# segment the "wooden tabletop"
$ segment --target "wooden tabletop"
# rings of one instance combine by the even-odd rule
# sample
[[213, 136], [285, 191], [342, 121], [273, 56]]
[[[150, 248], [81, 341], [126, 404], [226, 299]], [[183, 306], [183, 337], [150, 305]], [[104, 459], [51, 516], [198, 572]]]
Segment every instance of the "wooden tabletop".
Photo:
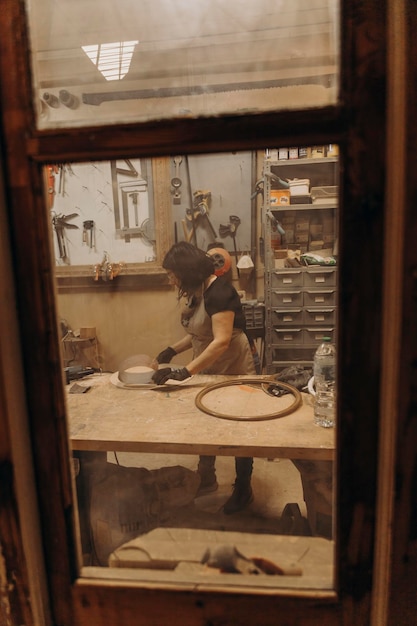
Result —
[[268, 395], [260, 386], [243, 384], [235, 387], [223, 387], [203, 397], [204, 407], [232, 416], [247, 416], [243, 421], [216, 417], [197, 408], [195, 400], [197, 395], [203, 388], [226, 379], [226, 377], [208, 376], [196, 376], [180, 385], [152, 388], [125, 388], [113, 384], [114, 376], [106, 374], [86, 378], [76, 384], [92, 387], [85, 393], [77, 394], [69, 392], [72, 385], [67, 386], [67, 408], [70, 442], [73, 449], [95, 451], [147, 452], [177, 454], [199, 454], [321, 460], [332, 460], [334, 456], [334, 429], [324, 429], [313, 424], [312, 397], [302, 393], [302, 406], [284, 417], [258, 421], [252, 418], [279, 412], [294, 401], [292, 394], [277, 398]]
[[[124, 579], [139, 580], [150, 583], [163, 582], [174, 584], [191, 584], [193, 589], [216, 588], [228, 586], [227, 589], [251, 587], [272, 589], [277, 588], [332, 590], [334, 586], [334, 542], [320, 537], [277, 535], [258, 535], [250, 533], [184, 528], [156, 528], [120, 546], [109, 557], [109, 567], [124, 568]], [[246, 558], [258, 557], [281, 567], [284, 575], [263, 575], [224, 573], [204, 564], [208, 553], [215, 559], [216, 554], [224, 554], [224, 547], [233, 548]], [[95, 569], [90, 575], [97, 575]]]

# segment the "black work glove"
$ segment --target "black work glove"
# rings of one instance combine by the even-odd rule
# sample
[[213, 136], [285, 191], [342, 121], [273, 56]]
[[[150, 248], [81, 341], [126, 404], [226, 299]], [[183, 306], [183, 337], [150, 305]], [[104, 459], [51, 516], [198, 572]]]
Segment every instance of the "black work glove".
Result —
[[157, 385], [161, 385], [165, 384], [167, 380], [171, 380], [182, 381], [192, 376], [191, 375], [187, 368], [174, 368], [168, 367], [157, 370], [153, 376], [152, 379]]
[[157, 355], [156, 360], [159, 363], [170, 363], [171, 359], [178, 353], [171, 347], [167, 347], [166, 349], [162, 351]]

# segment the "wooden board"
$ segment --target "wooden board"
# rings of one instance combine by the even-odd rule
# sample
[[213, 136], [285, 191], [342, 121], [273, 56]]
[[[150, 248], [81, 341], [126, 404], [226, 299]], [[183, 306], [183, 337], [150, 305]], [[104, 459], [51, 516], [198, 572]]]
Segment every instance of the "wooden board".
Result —
[[[325, 429], [314, 425], [311, 397], [303, 393], [303, 405], [294, 412], [282, 418], [263, 421], [232, 421], [218, 418], [200, 411], [195, 405], [195, 397], [203, 387], [225, 379], [225, 377], [207, 376], [194, 376], [187, 384], [153, 389], [121, 389], [112, 384], [104, 375], [96, 385], [92, 379], [82, 384], [92, 384], [91, 390], [83, 394], [67, 394], [67, 401], [70, 441], [73, 449], [102, 451], [107, 450], [191, 454], [208, 454], [230, 456], [249, 456], [330, 460], [334, 458], [334, 429]], [[256, 392], [259, 398], [253, 401], [255, 390], [245, 387], [220, 389], [223, 408], [237, 403], [236, 395], [241, 396], [240, 404], [242, 412], [249, 408], [254, 412], [263, 395], [261, 410], [265, 411], [264, 402], [273, 402], [278, 407], [282, 407], [289, 402], [288, 396], [281, 399], [270, 398], [263, 392]]]
[[[191, 582], [198, 587], [211, 586], [252, 586], [272, 589], [278, 587], [330, 590], [334, 588], [334, 542], [318, 537], [306, 537], [275, 535], [254, 535], [250, 533], [171, 528], [157, 528], [122, 545], [109, 556], [109, 568], [121, 568], [126, 572], [126, 576], [134, 580], [161, 581], [186, 584]], [[201, 562], [205, 557], [207, 549], [213, 554], [222, 546], [234, 547], [240, 554], [249, 559], [257, 557], [271, 561], [294, 575], [255, 575], [235, 573], [224, 573]]]

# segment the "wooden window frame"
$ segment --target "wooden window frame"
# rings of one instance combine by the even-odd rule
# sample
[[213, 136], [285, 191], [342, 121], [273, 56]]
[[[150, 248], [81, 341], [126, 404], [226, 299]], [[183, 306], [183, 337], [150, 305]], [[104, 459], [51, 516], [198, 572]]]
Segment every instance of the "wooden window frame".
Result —
[[[401, 272], [400, 244], [392, 251], [384, 247], [386, 229], [385, 198], [400, 170], [387, 153], [387, 145], [401, 150], [397, 138], [385, 132], [395, 80], [392, 66], [387, 68], [386, 43], [392, 54], [396, 41], [387, 38], [388, 6], [379, 0], [342, 2], [342, 79], [339, 105], [322, 109], [164, 122], [37, 133], [31, 107], [31, 90], [25, 18], [23, 3], [6, 0], [0, 19], [0, 68], [5, 184], [13, 262], [11, 269], [15, 287], [30, 437], [51, 620], [44, 609], [44, 624], [161, 624], [178, 616], [181, 623], [249, 623], [252, 615], [255, 624], [261, 606], [263, 626], [274, 625], [285, 611], [296, 624], [308, 615], [309, 624], [342, 624], [351, 619], [363, 626], [385, 614], [386, 598], [377, 597], [375, 590], [387, 596], [388, 574], [378, 575], [378, 566], [389, 564], [389, 505], [377, 501], [378, 486], [385, 479], [392, 480], [393, 460], [385, 475], [381, 474], [379, 441], [385, 442], [388, 451], [386, 399], [396, 408], [395, 384], [390, 381], [386, 345], [399, 334], [401, 302], [391, 305], [395, 331], [388, 327], [383, 309]], [[42, 167], [49, 162], [161, 156], [175, 154], [181, 144], [183, 152], [191, 153], [330, 143], [338, 143], [341, 151], [342, 192], [341, 199], [339, 365], [340, 370], [338, 443], [337, 594], [280, 592], [269, 595], [250, 594], [238, 595], [227, 592], [193, 593], [183, 590], [146, 589], [131, 583], [78, 579], [73, 544], [71, 477], [54, 294], [54, 282], [42, 188]], [[18, 570], [20, 587], [30, 586], [30, 558]], [[391, 284], [378, 263], [369, 263], [370, 249], [373, 259], [392, 261]], [[373, 551], [378, 538], [384, 542], [385, 550]], [[377, 522], [377, 504], [384, 517]], [[404, 133], [405, 120], [398, 122]]]

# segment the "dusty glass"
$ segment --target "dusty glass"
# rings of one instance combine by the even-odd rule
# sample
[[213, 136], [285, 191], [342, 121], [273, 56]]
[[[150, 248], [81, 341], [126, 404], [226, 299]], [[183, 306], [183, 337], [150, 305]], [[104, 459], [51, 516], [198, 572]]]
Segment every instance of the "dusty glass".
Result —
[[339, 72], [339, 1], [334, 0], [259, 0], [255, 3], [242, 0], [217, 1], [209, 0], [156, 0], [146, 3], [134, 0], [84, 0], [78, 3], [64, 0], [26, 0], [30, 31], [34, 88], [33, 95], [39, 129], [77, 127], [143, 121], [155, 119], [212, 116], [325, 106], [337, 103]]
[[[172, 354], [165, 350], [183, 339], [188, 327], [181, 322], [187, 299], [179, 300], [176, 282], [160, 267], [167, 248], [159, 248], [136, 227], [134, 197], [126, 196], [124, 216], [118, 193], [108, 196], [104, 207], [100, 191], [112, 188], [111, 162], [62, 165], [57, 177], [51, 221], [51, 240], [56, 257], [57, 292], [70, 445], [74, 459], [83, 568], [80, 575], [89, 577], [89, 566], [100, 566], [116, 578], [122, 567], [124, 577], [155, 584], [232, 585], [239, 589], [334, 589], [334, 488], [335, 430], [314, 425], [314, 389], [311, 385], [313, 353], [324, 333], [335, 337], [337, 321], [338, 146], [332, 145], [273, 150], [172, 156], [147, 164], [131, 159], [137, 175], [129, 178], [127, 165], [117, 161], [118, 177], [113, 167], [114, 189], [140, 195], [146, 171], [154, 172], [153, 187], [165, 190], [165, 215], [157, 214], [156, 230], [166, 230], [165, 245], [187, 242], [214, 256], [217, 279], [230, 282], [240, 295], [255, 373], [240, 385], [213, 387], [237, 378], [232, 370], [227, 377], [206, 371], [158, 386], [141, 378], [161, 352], [161, 367], [185, 368], [193, 358], [191, 349]], [[128, 282], [129, 271], [147, 271], [151, 263], [140, 263], [143, 248], [153, 250], [159, 262], [159, 283]], [[240, 509], [228, 513], [226, 505], [243, 475], [249, 479]], [[108, 263], [93, 271], [106, 250], [118, 250], [115, 259], [128, 261], [109, 276]], [[79, 228], [64, 227], [59, 235], [53, 220], [58, 217]], [[79, 213], [71, 218], [61, 211], [64, 200]], [[64, 198], [59, 188], [59, 173], [66, 178]], [[280, 396], [280, 376], [291, 391]], [[125, 218], [134, 225], [132, 231], [119, 227]], [[217, 457], [208, 470], [203, 457]], [[82, 274], [78, 258], [88, 261]], [[60, 247], [68, 252], [61, 258]], [[83, 274], [84, 283], [75, 282]]]

